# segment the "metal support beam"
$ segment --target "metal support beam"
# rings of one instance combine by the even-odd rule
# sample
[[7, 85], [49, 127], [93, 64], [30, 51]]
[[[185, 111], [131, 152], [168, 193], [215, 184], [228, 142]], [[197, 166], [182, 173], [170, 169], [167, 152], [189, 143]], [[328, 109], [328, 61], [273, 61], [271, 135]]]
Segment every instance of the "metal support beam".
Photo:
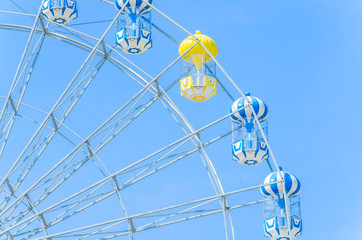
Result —
[[105, 42], [104, 41], [103, 39], [102, 44], [102, 45], [104, 53], [105, 58], [109, 57], [108, 56], [108, 54]]
[[140, 163], [151, 157], [163, 151], [168, 148], [173, 146], [180, 142], [181, 142], [193, 136], [197, 133], [202, 131], [227, 118], [232, 114], [234, 114], [235, 113], [230, 113], [224, 117], [218, 120], [217, 120], [210, 124], [200, 129], [194, 133], [190, 134], [189, 136], [183, 137], [183, 138], [164, 148], [137, 162], [128, 167], [113, 174], [109, 177], [106, 178], [101, 181], [94, 184], [83, 190], [75, 195], [72, 196], [66, 199], [57, 204], [60, 204], [64, 202], [69, 200], [69, 199], [74, 197], [81, 193], [86, 191], [98, 185], [108, 181], [111, 177], [118, 175], [130, 167]]
[[85, 141], [85, 143], [88, 149], [89, 153], [89, 158], [91, 158], [94, 154], [89, 142], [89, 140]]
[[223, 199], [224, 206], [224, 210], [228, 210], [229, 209], [228, 204], [226, 198], [226, 196], [224, 196]]
[[57, 131], [59, 128], [56, 120], [53, 113], [50, 114], [50, 115], [52, 122], [54, 126], [55, 131]]
[[47, 33], [47, 28], [46, 28], [43, 20], [40, 16], [39, 20], [41, 24], [43, 31], [46, 36]]
[[[87, 226], [76, 229], [68, 230], [64, 232], [55, 234], [49, 235], [49, 237], [58, 237], [66, 235], [66, 234], [78, 232], [93, 228], [115, 223], [119, 223], [132, 220], [131, 219], [143, 218], [147, 216], [151, 216], [154, 214], [190, 205], [195, 204], [201, 203], [207, 201], [220, 199], [224, 197], [224, 196], [228, 196], [256, 189], [267, 185], [259, 185], [252, 187], [243, 189], [227, 193], [210, 197], [200, 199], [164, 208], [143, 213], [134, 215], [126, 218], [121, 218], [105, 222]], [[174, 221], [176, 222], [180, 222], [189, 220], [197, 218], [196, 216], [200, 217], [222, 212], [222, 208], [217, 210], [213, 210], [208, 213], [203, 214], [192, 217], [188, 217]], [[131, 228], [133, 232], [138, 232], [153, 229], [162, 226], [168, 225], [173, 223], [170, 222], [169, 224], [166, 223], [144, 228]], [[265, 200], [260, 200], [240, 205], [230, 207], [229, 209], [232, 210], [261, 203]], [[127, 235], [130, 233], [122, 231], [123, 233], [118, 236]], [[43, 237], [35, 239], [36, 240], [44, 239]], [[271, 184], [266, 184], [269, 185]]]
[[[47, 230], [46, 229], [48, 228], [48, 224], [47, 224], [43, 215], [43, 213], [38, 213], [35, 208], [28, 194], [25, 195], [25, 196], [30, 206], [31, 210], [35, 210], [36, 213], [34, 214], [37, 214], [43, 226], [43, 229], [42, 229], [44, 232], [47, 237], [48, 236]], [[48, 239], [50, 238], [46, 237], [46, 239]]]
[[[203, 131], [216, 124], [228, 118], [233, 114], [235, 114], [236, 111], [235, 111], [211, 123], [188, 135], [159, 150], [148, 156], [134, 163], [129, 166], [122, 169], [99, 181], [98, 182], [91, 185], [67, 198], [48, 208], [42, 211], [44, 213], [56, 207], [85, 192], [95, 187], [100, 186], [105, 183], [109, 181], [113, 176], [117, 176], [121, 174], [131, 168], [158, 154], [175, 145], [193, 137], [194, 136], [198, 133]], [[23, 224], [32, 219], [34, 219], [34, 216], [33, 216], [29, 218], [19, 223], [18, 223], [11, 227], [11, 229], [18, 226]], [[0, 232], [1, 235], [3, 233], [1, 232]]]
[[161, 93], [158, 79], [156, 82], [157, 90], [158, 97], [161, 97]]
[[9, 100], [9, 101], [14, 112], [14, 115], [18, 114], [17, 113], [17, 109], [14, 103], [12, 98], [11, 97], [10, 95]]
[[25, 198], [26, 198], [31, 208], [32, 209], [33, 209], [33, 205], [28, 194], [25, 194]]
[[[59, 98], [47, 116], [37, 130], [33, 135], [26, 146], [12, 166], [5, 177], [6, 180], [12, 173], [12, 172], [17, 166], [21, 159], [34, 141], [36, 137], [42, 134], [43, 130], [47, 124], [52, 115], [59, 107], [61, 103], [64, 99], [63, 99], [67, 94], [70, 89], [81, 73], [85, 67], [88, 71], [89, 66], [86, 68], [87, 63], [91, 64], [96, 54], [99, 47], [106, 36], [115, 22], [118, 18], [122, 11], [129, 1], [127, 0], [126, 4], [123, 7], [117, 14], [100, 39], [86, 59], [81, 66], [78, 71], [73, 78]], [[80, 98], [80, 97], [84, 92], [94, 78], [97, 73], [98, 73], [99, 69], [97, 69], [92, 76], [88, 82], [85, 86], [81, 93], [71, 105], [68, 110], [62, 118], [60, 124], [65, 121], [67, 116], [74, 107]], [[39, 154], [43, 152], [48, 144], [53, 137], [54, 133], [47, 142], [46, 144], [41, 150], [37, 157], [34, 161], [38, 159]], [[104, 65], [103, 64], [105, 60], [104, 58], [100, 63], [99, 68]], [[89, 74], [84, 73], [84, 76], [87, 76]], [[0, 187], [4, 182], [2, 181]], [[82, 79], [80, 83], [84, 80]], [[19, 200], [18, 198], [15, 202]], [[13, 205], [15, 204], [10, 204]]]
[[[104, 41], [101, 42], [104, 52], [105, 59], [106, 58], [108, 58], [108, 54], [106, 51], [106, 46], [104, 42]], [[197, 132], [194, 136], [198, 139], [200, 146], [199, 144], [201, 150], [202, 146], [202, 145], [200, 137], [200, 132]], [[161, 93], [160, 88], [158, 82], [158, 78], [156, 81], [157, 86], [157, 90], [158, 96], [161, 96]], [[86, 142], [86, 143], [91, 156], [93, 156], [93, 152], [90, 147], [89, 145], [89, 141]], [[116, 175], [112, 176], [111, 176], [117, 187], [118, 190], [119, 188], [117, 182]], [[224, 202], [224, 209], [227, 209], [226, 197], [223, 198]], [[132, 220], [132, 218], [130, 218], [130, 225], [132, 221], [132, 232], [134, 232], [134, 228]], [[46, 33], [45, 30], [44, 25], [42, 22], [41, 17], [40, 20], [41, 21], [44, 33]], [[191, 133], [195, 133], [195, 129], [191, 129]], [[54, 116], [50, 116], [52, 117], [53, 125], [54, 123]], [[98, 54], [98, 48], [96, 51], [96, 54]], [[12, 101], [11, 99], [10, 104], [12, 104], [13, 105]], [[9, 181], [7, 177], [5, 181]], [[28, 193], [27, 195], [26, 193], [27, 198], [29, 198]], [[274, 156], [272, 156], [274, 161]], [[7, 182], [8, 186], [10, 184]], [[12, 105], [13, 109], [15, 108]], [[42, 214], [41, 213], [41, 216], [39, 215], [41, 218]], [[54, 125], [58, 127], [56, 124]], [[27, 200], [29, 201], [31, 199]], [[268, 147], [269, 149], [269, 144]]]
[[[8, 94], [8, 98], [6, 102], [3, 107], [2, 113], [0, 115], [0, 123], [2, 120], [5, 112], [6, 106], [7, 108], [7, 103], [14, 90], [17, 83], [17, 79], [20, 73], [21, 66], [23, 65], [24, 61], [34, 37], [36, 33], [37, 26], [41, 13], [41, 7], [39, 7], [38, 12], [36, 16], [36, 18], [31, 29], [31, 31], [27, 41], [26, 46], [24, 50], [19, 64], [11, 86]], [[43, 4], [44, 0], [42, 0], [41, 4]]]
[[117, 178], [116, 176], [113, 176], [112, 179], [115, 185], [116, 190], [119, 191], [119, 187], [118, 183]]
[[128, 219], [128, 220], [131, 227], [131, 232], [134, 233], [135, 233], [135, 228], [133, 223], [133, 219], [131, 218]]
[[14, 194], [14, 190], [10, 183], [8, 179], [6, 179], [6, 183], [11, 193]]
[[[13, 240], [13, 238], [12, 234], [8, 231], [6, 233], [9, 237], [11, 240]], [[5, 227], [2, 221], [0, 219], [0, 224], [2, 229], [5, 229]]]
[[45, 219], [43, 214], [39, 214], [40, 217], [46, 229], [48, 228], [48, 226]]

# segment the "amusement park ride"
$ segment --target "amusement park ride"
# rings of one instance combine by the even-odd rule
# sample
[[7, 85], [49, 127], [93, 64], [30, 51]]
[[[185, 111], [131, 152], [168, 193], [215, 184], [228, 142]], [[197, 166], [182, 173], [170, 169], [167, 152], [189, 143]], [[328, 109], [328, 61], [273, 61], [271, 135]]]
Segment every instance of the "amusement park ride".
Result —
[[[294, 175], [284, 171], [278, 166], [277, 170], [268, 175], [261, 185], [260, 190], [264, 197], [264, 230], [265, 236], [273, 240], [293, 240], [302, 234], [302, 221], [300, 213], [300, 203], [298, 195], [301, 189], [300, 181]], [[270, 159], [271, 153], [267, 137], [267, 127], [268, 107], [262, 100], [247, 93], [233, 103], [229, 111], [229, 116], [232, 121], [232, 136], [231, 153], [233, 160], [243, 165], [252, 166], [260, 164]], [[197, 30], [194, 35], [187, 36], [179, 46], [178, 52], [182, 62], [181, 67], [180, 89], [182, 97], [194, 102], [204, 102], [217, 95], [216, 58], [218, 51], [218, 47], [213, 39]], [[117, 21], [117, 30], [114, 34], [116, 46], [125, 53], [135, 55], [141, 54], [152, 48], [151, 13], [153, 6], [153, 0], [115, 0], [114, 5], [120, 15]], [[68, 24], [78, 17], [78, 8], [76, 0], [44, 0], [41, 9], [41, 16], [50, 23], [54, 23], [62, 25]]]

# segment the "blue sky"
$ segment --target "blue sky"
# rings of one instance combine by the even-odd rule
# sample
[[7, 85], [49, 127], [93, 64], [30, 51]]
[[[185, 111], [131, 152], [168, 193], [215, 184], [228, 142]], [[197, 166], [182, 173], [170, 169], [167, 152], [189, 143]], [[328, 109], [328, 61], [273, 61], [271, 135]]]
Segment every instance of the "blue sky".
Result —
[[[358, 153], [362, 146], [361, 140], [362, 100], [361, 92], [362, 58], [362, 2], [349, 0], [291, 1], [250, 1], [230, 0], [226, 2], [197, 0], [179, 1], [154, 1], [156, 6], [192, 33], [198, 30], [214, 39], [220, 49], [217, 59], [242, 90], [256, 96], [266, 102], [269, 108], [269, 140], [278, 163], [299, 178], [302, 184], [301, 198], [304, 229], [300, 239], [360, 239], [362, 226], [359, 220], [362, 213], [359, 175], [362, 165]], [[168, 169], [125, 191], [123, 197], [130, 215], [212, 195], [213, 191], [198, 155], [193, 155]], [[145, 114], [98, 154], [112, 173], [185, 135], [159, 102], [154, 104]], [[141, 88], [107, 62], [65, 123], [84, 138]], [[48, 112], [86, 57], [88, 53], [47, 37], [37, 64], [24, 101]], [[260, 184], [269, 173], [266, 163], [253, 167], [239, 165], [231, 159], [229, 136], [207, 149], [226, 192]], [[135, 239], [172, 239], [224, 238], [222, 215], [217, 215], [136, 234]], [[169, 95], [193, 126], [197, 129], [225, 115], [232, 103], [220, 89], [218, 96], [205, 103], [191, 103], [181, 97], [177, 84], [169, 91]], [[1, 30], [0, 45], [0, 96], [6, 95], [26, 42], [28, 33]], [[145, 54], [128, 58], [154, 76], [178, 56], [177, 46], [154, 30], [154, 47]], [[236, 239], [263, 239], [263, 225], [262, 205], [232, 211]], [[11, 163], [11, 159], [19, 153], [36, 127], [19, 121], [10, 140], [6, 159], [1, 159], [4, 168], [0, 171], [2, 177]], [[102, 2], [80, 6], [79, 17], [74, 23], [112, 19], [116, 13], [113, 7]], [[38, 172], [29, 177], [29, 184], [51, 165], [47, 159], [54, 159], [54, 163], [73, 148], [56, 138], [37, 166]], [[109, 207], [117, 204], [115, 200], [84, 214], [100, 219], [112, 219], [119, 216]], [[152, 20], [179, 41], [188, 36], [154, 12]], [[101, 179], [88, 164], [73, 180], [81, 187]], [[73, 26], [99, 38], [107, 27], [107, 23]], [[206, 141], [229, 129], [231, 125], [228, 120], [200, 136]], [[231, 204], [239, 204], [262, 199], [262, 195], [257, 191], [230, 199]], [[177, 63], [159, 82], [164, 88], [179, 76], [180, 68]], [[28, 17], [16, 18], [1, 13], [0, 21], [31, 26], [33, 20]], [[236, 99], [239, 95], [218, 68], [217, 75]], [[57, 193], [51, 201], [56, 201], [79, 188], [68, 184], [62, 193]], [[0, 8], [5, 10], [20, 11], [10, 1], [1, 1]], [[23, 109], [24, 113], [42, 121], [42, 115]], [[27, 11], [35, 13], [37, 9], [27, 2], [22, 5]], [[107, 43], [113, 44], [113, 28], [107, 38]], [[80, 4], [94, 1], [80, 0]], [[29, 0], [37, 5], [41, 1]]]

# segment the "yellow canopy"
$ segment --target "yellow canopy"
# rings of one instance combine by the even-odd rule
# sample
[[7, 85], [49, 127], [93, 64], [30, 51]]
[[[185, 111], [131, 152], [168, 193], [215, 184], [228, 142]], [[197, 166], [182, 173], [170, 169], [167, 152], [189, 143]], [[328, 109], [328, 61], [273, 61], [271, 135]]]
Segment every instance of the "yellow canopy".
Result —
[[[188, 50], [191, 46], [197, 42], [196, 38], [200, 40], [209, 51], [212, 55], [215, 58], [218, 52], [218, 48], [214, 40], [211, 38], [205, 35], [201, 34], [202, 33], [198, 30], [194, 35], [195, 39], [191, 36], [187, 37], [180, 45], [179, 50], [179, 54], [181, 55]], [[203, 55], [206, 57], [206, 62], [208, 62], [212, 60], [211, 56], [210, 56], [200, 43], [199, 43], [193, 47], [183, 58], [186, 61], [192, 61], [190, 57], [192, 55], [198, 54]]]

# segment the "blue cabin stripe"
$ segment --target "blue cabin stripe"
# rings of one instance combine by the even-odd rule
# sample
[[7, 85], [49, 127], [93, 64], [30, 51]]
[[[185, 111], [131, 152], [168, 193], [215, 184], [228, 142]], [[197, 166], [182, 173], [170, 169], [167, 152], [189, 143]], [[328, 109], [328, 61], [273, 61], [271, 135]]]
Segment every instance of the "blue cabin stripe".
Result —
[[[263, 184], [272, 184], [270, 185], [268, 186], [264, 186], [260, 188], [261, 192], [264, 196], [271, 196], [279, 195], [283, 194], [283, 188], [281, 184], [282, 183], [274, 183], [276, 182], [281, 180], [279, 175], [278, 172], [273, 172], [266, 177], [263, 183]], [[285, 181], [284, 184], [286, 191], [287, 196], [295, 196], [299, 194], [301, 188], [301, 184], [299, 180], [293, 175], [288, 172], [281, 171]]]
[[252, 98], [250, 97], [251, 99], [250, 100], [255, 112], [257, 116], [259, 115], [259, 111], [260, 107], [258, 100], [256, 98]]
[[[153, 0], [148, 0], [147, 3], [145, 3], [141, 0], [130, 0], [126, 6], [125, 5], [125, 10], [128, 14], [135, 13], [139, 15], [142, 15], [147, 13], [151, 11], [152, 9]], [[115, 6], [117, 10], [121, 10], [127, 1], [128, 0], [115, 0]], [[136, 11], [137, 12], [133, 12], [132, 9]]]
[[265, 107], [264, 112], [260, 117], [260, 119], [265, 119], [267, 117], [268, 113], [268, 108], [266, 104], [264, 104], [264, 109]]
[[249, 107], [245, 108], [243, 107], [248, 106], [248, 101], [246, 100], [249, 100], [259, 120], [262, 121], [266, 120], [266, 118], [268, 114], [268, 110], [267, 106], [264, 102], [259, 99], [255, 97], [248, 96], [247, 99], [243, 98], [239, 98], [239, 99], [235, 101], [230, 109], [229, 113], [235, 112], [235, 111], [239, 110], [238, 112], [230, 116], [233, 121], [242, 122], [248, 121], [249, 123], [254, 117], [252, 111]]
[[286, 172], [284, 174], [285, 184], [285, 188], [287, 193], [289, 193], [291, 189], [293, 184], [292, 182], [292, 178], [290, 174]]

